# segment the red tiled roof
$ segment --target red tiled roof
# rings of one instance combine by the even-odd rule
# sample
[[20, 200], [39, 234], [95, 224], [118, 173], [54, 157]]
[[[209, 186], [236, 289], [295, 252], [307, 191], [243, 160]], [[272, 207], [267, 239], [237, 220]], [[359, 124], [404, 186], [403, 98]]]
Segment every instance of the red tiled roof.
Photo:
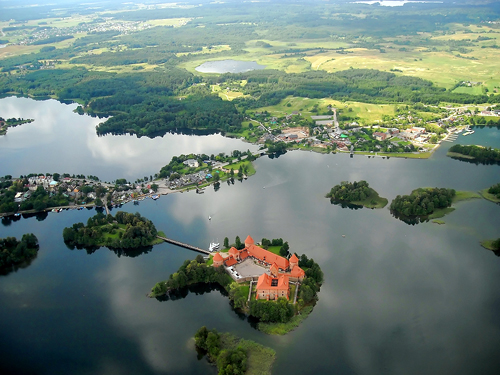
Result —
[[229, 253], [230, 255], [234, 255], [238, 254], [238, 250], [234, 247], [231, 247], [230, 251], [229, 249]]
[[279, 271], [278, 267], [276, 263], [273, 263], [271, 267], [270, 268], [270, 273], [274, 275], [276, 275], [280, 272]]
[[305, 276], [305, 272], [298, 266], [296, 266], [291, 270], [290, 275], [290, 276], [300, 278]]
[[254, 257], [264, 261], [271, 264], [274, 263], [280, 268], [284, 270], [288, 268], [289, 264], [288, 260], [269, 251], [255, 245], [251, 245], [248, 249], [249, 254]]
[[292, 263], [298, 263], [299, 259], [298, 258], [295, 254], [295, 253], [290, 257], [289, 262]]
[[281, 274], [278, 278], [278, 285], [276, 286], [271, 286], [272, 281], [274, 278], [269, 275], [265, 273], [263, 273], [258, 279], [257, 286], [257, 290], [265, 289], [284, 290], [282, 289], [288, 290], [288, 276], [286, 275]]
[[254, 244], [254, 242], [253, 238], [249, 235], [248, 235], [245, 241], [245, 244]]
[[221, 257], [220, 253], [216, 253], [213, 258], [213, 261], [215, 261], [219, 262], [223, 260], [222, 255]]
[[235, 264], [237, 264], [237, 260], [233, 258], [229, 259], [225, 262], [225, 264], [228, 268], [229, 267]]
[[249, 255], [247, 250], [243, 250], [242, 252], [241, 250], [240, 257], [242, 260], [247, 258]]

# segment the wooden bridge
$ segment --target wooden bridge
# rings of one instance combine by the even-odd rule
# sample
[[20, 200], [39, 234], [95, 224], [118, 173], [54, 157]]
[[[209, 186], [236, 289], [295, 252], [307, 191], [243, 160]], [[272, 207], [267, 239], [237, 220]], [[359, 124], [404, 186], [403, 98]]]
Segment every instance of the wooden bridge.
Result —
[[157, 238], [164, 240], [164, 241], [175, 245], [181, 247], [191, 250], [206, 254], [210, 254], [210, 251], [203, 249], [178, 241], [164, 237], [160, 236], [157, 236]]

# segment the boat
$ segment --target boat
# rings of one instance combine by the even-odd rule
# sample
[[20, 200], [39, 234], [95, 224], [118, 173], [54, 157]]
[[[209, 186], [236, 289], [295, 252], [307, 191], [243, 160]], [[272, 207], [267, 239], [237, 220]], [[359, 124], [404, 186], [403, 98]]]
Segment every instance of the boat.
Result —
[[154, 195], [153, 194], [152, 199], [155, 200], [159, 199], [159, 195]]
[[211, 220], [211, 216], [209, 214], [208, 219], [209, 220]]
[[220, 244], [215, 242], [211, 242], [209, 248], [209, 252], [211, 252], [218, 251], [220, 248]]
[[20, 213], [16, 213], [15, 212], [14, 217], [19, 217], [22, 215]]

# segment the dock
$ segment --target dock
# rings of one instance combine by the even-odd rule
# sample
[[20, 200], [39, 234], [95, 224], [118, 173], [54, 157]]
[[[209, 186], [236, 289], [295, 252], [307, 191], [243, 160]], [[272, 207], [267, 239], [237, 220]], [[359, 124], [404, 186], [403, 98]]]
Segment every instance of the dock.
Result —
[[156, 237], [168, 243], [181, 247], [208, 255], [211, 254], [210, 251], [203, 249], [178, 241], [168, 238], [160, 236]]

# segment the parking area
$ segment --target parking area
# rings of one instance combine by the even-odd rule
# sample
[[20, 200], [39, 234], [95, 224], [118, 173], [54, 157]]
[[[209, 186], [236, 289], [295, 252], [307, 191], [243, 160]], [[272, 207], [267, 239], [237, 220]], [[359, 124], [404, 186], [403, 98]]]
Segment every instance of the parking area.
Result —
[[233, 267], [239, 276], [242, 277], [259, 276], [263, 273], [267, 271], [267, 268], [257, 265], [250, 259], [246, 259], [246, 260], [239, 264], [234, 265]]

